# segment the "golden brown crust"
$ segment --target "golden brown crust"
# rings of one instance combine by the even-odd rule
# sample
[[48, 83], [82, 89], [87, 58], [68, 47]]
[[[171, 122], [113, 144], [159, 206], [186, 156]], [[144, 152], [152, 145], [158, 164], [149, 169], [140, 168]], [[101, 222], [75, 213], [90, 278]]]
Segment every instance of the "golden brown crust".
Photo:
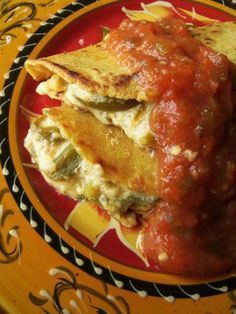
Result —
[[60, 54], [41, 59], [31, 60], [27, 60], [25, 64], [27, 70], [34, 79], [38, 81], [47, 80], [53, 74], [57, 74], [70, 84], [74, 83], [89, 91], [112, 98], [125, 99], [135, 99], [138, 101], [148, 101], [146, 94], [142, 92], [136, 83], [135, 78], [135, 72], [121, 66], [116, 59], [98, 45], [94, 45], [74, 52]]

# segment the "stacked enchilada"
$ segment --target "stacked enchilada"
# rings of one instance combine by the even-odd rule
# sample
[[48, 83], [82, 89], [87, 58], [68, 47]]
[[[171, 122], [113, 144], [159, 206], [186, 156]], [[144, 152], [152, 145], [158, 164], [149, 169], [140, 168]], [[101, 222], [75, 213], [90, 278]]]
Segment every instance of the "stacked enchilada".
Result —
[[[223, 97], [218, 97], [218, 89], [222, 89], [222, 96], [228, 94], [229, 70], [226, 58], [220, 54], [226, 55], [234, 63], [235, 55], [231, 53], [234, 45], [231, 39], [226, 45], [220, 45], [222, 36], [228, 39], [235, 27], [234, 23], [217, 24], [212, 26], [191, 29], [192, 37], [181, 21], [176, 22], [177, 27], [168, 21], [158, 24], [147, 22], [136, 22], [137, 29], [146, 28], [143, 34], [153, 31], [155, 42], [155, 53], [146, 44], [153, 45], [153, 38], [145, 41], [130, 28], [131, 21], [125, 21], [118, 29], [113, 31], [103, 42], [74, 52], [57, 55], [41, 59], [26, 61], [26, 69], [34, 79], [42, 82], [38, 85], [37, 92], [62, 101], [62, 107], [44, 109], [43, 115], [32, 123], [25, 141], [25, 146], [30, 153], [34, 162], [48, 183], [64, 194], [75, 199], [83, 198], [94, 203], [98, 203], [125, 226], [132, 227], [138, 224], [146, 218], [150, 226], [150, 216], [160, 205], [166, 209], [162, 202], [169, 202], [170, 206], [176, 207], [176, 218], [187, 203], [189, 211], [184, 212], [187, 222], [183, 222], [182, 213], [179, 224], [192, 230], [199, 222], [199, 207], [203, 204], [206, 197], [202, 190], [202, 186], [206, 185], [204, 176], [195, 167], [202, 153], [199, 147], [195, 149], [190, 145], [176, 141], [175, 134], [170, 135], [175, 139], [169, 144], [157, 147], [160, 140], [153, 122], [155, 110], [162, 101], [163, 95], [168, 92], [173, 80], [175, 97], [181, 88], [181, 94], [185, 83], [181, 83], [187, 74], [195, 89], [197, 73], [192, 67], [191, 60], [198, 60], [200, 52], [204, 58], [209, 53], [208, 62], [213, 63], [207, 73], [212, 72], [214, 77], [208, 77], [212, 82], [204, 92], [195, 90], [199, 99], [209, 92], [212, 103], [203, 110], [217, 107], [220, 101], [227, 103], [223, 111], [221, 106], [219, 110], [221, 117], [215, 125], [215, 129], [220, 128], [230, 119], [233, 110], [231, 100], [223, 101]], [[186, 192], [179, 193], [179, 181], [173, 180], [170, 196], [168, 191], [161, 188], [162, 183], [169, 178], [162, 173], [167, 159], [176, 164], [175, 171], [184, 161], [191, 176], [184, 174]], [[186, 44], [177, 38], [172, 45], [176, 29], [183, 35], [182, 39], [190, 40], [196, 51], [189, 51]], [[222, 135], [214, 137], [210, 132], [207, 140], [213, 138], [211, 147], [217, 146]], [[180, 272], [197, 272], [193, 265]], [[213, 48], [215, 52], [194, 39], [193, 35], [204, 43]], [[159, 263], [158, 256], [163, 253], [156, 245], [157, 255], [154, 259]], [[217, 265], [213, 272], [229, 267], [227, 262], [227, 266]], [[146, 64], [153, 65], [158, 60], [158, 67], [148, 68]], [[125, 42], [112, 48], [112, 42]], [[186, 98], [194, 99], [195, 95], [186, 94]], [[130, 36], [121, 37], [122, 30]], [[142, 58], [144, 50], [149, 59]], [[153, 75], [157, 79], [153, 88]], [[158, 80], [162, 72], [162, 82]], [[209, 272], [204, 267], [201, 272]], [[129, 51], [134, 52], [131, 59]], [[204, 158], [208, 158], [207, 152]]]

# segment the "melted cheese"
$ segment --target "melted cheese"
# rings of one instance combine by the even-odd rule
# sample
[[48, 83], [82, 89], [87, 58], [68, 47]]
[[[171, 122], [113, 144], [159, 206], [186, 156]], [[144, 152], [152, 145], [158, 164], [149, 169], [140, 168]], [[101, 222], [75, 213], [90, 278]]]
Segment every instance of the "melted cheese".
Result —
[[[31, 124], [31, 127], [25, 139], [25, 146], [32, 156], [32, 161], [37, 164], [39, 169], [48, 183], [52, 186], [59, 192], [75, 199], [85, 199], [91, 202], [100, 203], [111, 215], [120, 220], [122, 224], [128, 227], [133, 226], [137, 224], [135, 211], [142, 214], [151, 209], [157, 197], [148, 196], [122, 188], [121, 186], [108, 180], [105, 175], [102, 167], [98, 164], [93, 164], [81, 158], [79, 165], [72, 170], [68, 175], [57, 180], [52, 179], [49, 173], [60, 171], [56, 168], [54, 159], [61, 154], [65, 148], [69, 146], [70, 142], [62, 137], [61, 132], [54, 130], [55, 126], [49, 118], [44, 117]], [[46, 132], [42, 132], [49, 129], [47, 128], [52, 128], [50, 135]], [[131, 207], [133, 211], [128, 211]]]
[[[60, 94], [64, 101], [71, 103], [72, 105], [84, 110], [91, 112], [98, 120], [107, 125], [112, 124], [123, 129], [127, 136], [132, 139], [140, 146], [148, 146], [152, 144], [153, 140], [153, 135], [150, 128], [149, 121], [150, 114], [154, 104], [139, 104], [129, 109], [125, 110], [115, 111], [115, 106], [112, 106], [113, 99], [87, 91], [75, 84], [68, 84], [68, 86], [64, 89], [63, 94]], [[55, 82], [60, 81], [55, 79], [55, 74], [50, 79], [39, 84], [37, 88], [37, 92], [42, 95], [55, 96]], [[84, 102], [97, 103], [95, 104], [110, 103], [112, 109], [111, 111], [98, 109], [85, 104]], [[117, 100], [115, 101], [121, 104], [125, 104], [125, 100]]]

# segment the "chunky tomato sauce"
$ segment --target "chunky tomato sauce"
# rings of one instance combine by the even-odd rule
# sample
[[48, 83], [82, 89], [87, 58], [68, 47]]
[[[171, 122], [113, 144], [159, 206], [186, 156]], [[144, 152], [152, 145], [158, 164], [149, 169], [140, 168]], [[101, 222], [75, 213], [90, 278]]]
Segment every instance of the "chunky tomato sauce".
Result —
[[233, 109], [229, 71], [229, 63], [226, 57], [203, 45], [197, 40], [192, 37], [182, 20], [164, 19], [155, 23], [144, 21], [124, 20], [118, 29], [112, 30], [108, 38], [102, 45], [120, 60], [121, 64], [135, 70], [134, 78], [142, 91], [146, 93], [149, 101], [156, 102], [150, 118], [150, 124], [156, 140], [155, 149], [157, 159], [159, 184], [157, 192], [161, 199], [156, 208], [147, 216], [147, 220], [142, 232], [142, 248], [147, 257], [154, 263], [159, 270], [174, 273], [208, 274], [224, 271], [236, 263], [236, 206], [235, 189], [236, 167], [236, 126], [233, 121]]

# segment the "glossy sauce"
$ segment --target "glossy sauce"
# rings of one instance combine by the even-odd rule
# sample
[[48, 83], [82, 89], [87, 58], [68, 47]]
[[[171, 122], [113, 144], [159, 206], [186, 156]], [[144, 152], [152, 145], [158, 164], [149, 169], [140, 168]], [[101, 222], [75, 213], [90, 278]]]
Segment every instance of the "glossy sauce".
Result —
[[[146, 94], [149, 101], [155, 101], [155, 105], [150, 118], [150, 124], [155, 137], [155, 151], [157, 156], [159, 185], [157, 191], [162, 200], [148, 216], [142, 232], [142, 248], [145, 254], [156, 266], [159, 270], [181, 274], [189, 273], [194, 274], [204, 274], [222, 272], [236, 263], [236, 206], [235, 202], [236, 153], [235, 149], [236, 137], [236, 128], [233, 121], [233, 109], [229, 71], [229, 63], [226, 57], [203, 45], [197, 40], [193, 38], [182, 21], [167, 18], [155, 23], [140, 21], [124, 20], [118, 29], [111, 31], [110, 35], [103, 44], [104, 49], [109, 50], [121, 63], [135, 71], [134, 80]], [[166, 257], [163, 261], [162, 256]]]

